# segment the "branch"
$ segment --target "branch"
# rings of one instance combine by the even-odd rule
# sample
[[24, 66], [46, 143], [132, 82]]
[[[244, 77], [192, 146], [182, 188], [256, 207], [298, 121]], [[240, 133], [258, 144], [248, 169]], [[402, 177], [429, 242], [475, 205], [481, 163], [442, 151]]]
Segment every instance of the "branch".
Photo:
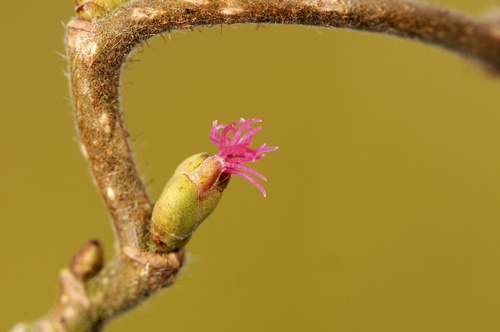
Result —
[[[77, 125], [84, 155], [89, 163], [95, 183], [111, 215], [117, 240], [118, 256], [101, 269], [97, 259], [102, 252], [97, 242], [88, 243], [75, 255], [70, 268], [62, 270], [60, 280], [60, 293], [57, 304], [51, 313], [31, 326], [24, 324], [17, 325], [13, 331], [98, 331], [108, 320], [140, 303], [156, 291], [171, 284], [184, 261], [183, 249], [166, 254], [160, 253], [148, 239], [152, 205], [134, 161], [132, 152], [127, 142], [128, 132], [120, 114], [119, 101], [119, 87], [122, 65], [132, 49], [150, 37], [175, 29], [190, 29], [196, 26], [243, 23], [267, 23], [296, 24], [353, 29], [383, 33], [416, 39], [443, 47], [479, 61], [494, 72], [500, 72], [500, 16], [490, 19], [472, 17], [433, 5], [406, 0], [189, 0], [134, 0], [101, 18], [90, 21], [74, 18], [67, 26], [67, 49], [71, 78], [71, 89]], [[84, 5], [79, 6], [80, 12], [89, 6]]]
[[300, 24], [355, 29], [392, 34], [433, 43], [479, 60], [492, 69], [500, 72], [500, 18], [496, 23], [468, 16], [432, 5], [406, 0], [399, 1], [383, 0], [365, 1], [361, 0], [299, 1], [265, 0], [217, 0], [213, 1], [193, 0], [178, 1], [146, 0], [137, 0], [128, 3], [100, 19], [89, 21], [75, 19], [68, 24], [67, 45], [70, 65], [72, 94], [83, 151], [89, 162], [98, 188], [111, 214], [120, 246], [146, 247], [152, 205], [146, 193], [145, 186], [137, 170], [127, 141], [128, 133], [120, 117], [119, 104], [119, 81], [122, 64], [131, 50], [146, 39], [163, 32], [178, 29], [189, 29], [201, 25], [245, 23], [273, 23]]

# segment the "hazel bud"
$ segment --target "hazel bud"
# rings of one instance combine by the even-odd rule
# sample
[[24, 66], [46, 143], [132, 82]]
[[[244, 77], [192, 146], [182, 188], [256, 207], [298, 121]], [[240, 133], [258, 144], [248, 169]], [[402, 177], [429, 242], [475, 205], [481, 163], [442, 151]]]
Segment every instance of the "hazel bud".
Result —
[[98, 18], [103, 16], [110, 12], [122, 4], [123, 4], [131, 0], [95, 0], [91, 1], [75, 0], [75, 10], [80, 19], [90, 20], [94, 18]]
[[266, 147], [265, 143], [256, 148], [250, 148], [253, 136], [262, 127], [251, 128], [252, 123], [261, 122], [261, 120], [253, 118], [248, 120], [240, 119], [228, 125], [219, 125], [214, 120], [210, 134], [210, 141], [219, 148], [214, 157], [202, 152], [187, 159], [179, 165], [173, 176], [164, 189], [160, 198], [154, 207], [151, 226], [151, 239], [160, 250], [168, 252], [182, 247], [187, 243], [195, 230], [201, 223], [216, 207], [223, 191], [226, 187], [232, 174], [245, 178], [257, 187], [265, 197], [266, 193], [263, 187], [252, 175], [256, 176], [265, 181], [267, 180], [263, 175], [243, 164], [247, 162], [254, 162], [263, 158], [265, 153], [278, 149], [278, 147]]
[[71, 261], [70, 268], [72, 273], [76, 276], [82, 279], [90, 278], [97, 274], [101, 269], [103, 265], [103, 252], [102, 248], [100, 244], [97, 240], [90, 240], [85, 243], [81, 248], [74, 256]]
[[159, 199], [156, 203], [153, 212], [151, 228], [151, 237], [154, 243], [164, 251], [171, 251], [183, 247], [189, 240], [195, 230], [210, 214], [216, 207], [224, 190], [229, 182], [230, 175], [224, 172], [222, 161], [217, 157], [212, 157], [206, 153], [200, 153], [187, 159], [179, 165], [172, 177], [165, 187]]

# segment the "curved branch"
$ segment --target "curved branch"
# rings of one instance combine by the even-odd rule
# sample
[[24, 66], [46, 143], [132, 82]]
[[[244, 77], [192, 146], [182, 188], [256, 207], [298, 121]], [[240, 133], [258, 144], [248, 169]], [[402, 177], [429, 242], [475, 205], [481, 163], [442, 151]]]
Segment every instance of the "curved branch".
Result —
[[[89, 21], [74, 19], [67, 25], [67, 49], [71, 78], [71, 88], [78, 129], [81, 138], [83, 154], [88, 161], [97, 187], [111, 215], [118, 244], [118, 257], [106, 265], [99, 273], [92, 271], [92, 276], [85, 277], [89, 269], [80, 276], [73, 270], [64, 269], [61, 273], [60, 292], [58, 303], [51, 314], [31, 327], [34, 331], [98, 331], [106, 321], [118, 314], [135, 306], [157, 290], [170, 284], [184, 262], [183, 250], [167, 254], [156, 253], [154, 249], [148, 249], [148, 234], [152, 205], [134, 161], [132, 153], [127, 141], [128, 133], [120, 114], [119, 103], [119, 85], [122, 66], [130, 51], [141, 42], [157, 34], [176, 29], [189, 29], [195, 26], [242, 23], [273, 23], [310, 25], [353, 29], [383, 33], [416, 39], [443, 47], [479, 61], [496, 72], [500, 72], [500, 16], [495, 19], [476, 18], [432, 5], [408, 0], [136, 0], [128, 3], [100, 19]], [[29, 326], [20, 324], [13, 331], [27, 331]], [[73, 260], [85, 262], [86, 256]]]
[[152, 206], [134, 162], [127, 140], [128, 133], [120, 117], [118, 92], [121, 67], [129, 52], [138, 44], [152, 36], [175, 29], [189, 29], [195, 26], [242, 23], [273, 23], [298, 24], [355, 29], [391, 34], [420, 40], [438, 45], [479, 60], [492, 69], [500, 72], [500, 22], [494, 23], [431, 5], [408, 0], [393, 1], [389, 0], [303, 0], [215, 0], [211, 1], [199, 0], [134, 0], [102, 18], [91, 22], [75, 19], [68, 24], [67, 42], [71, 73], [72, 93], [83, 148], [91, 166], [97, 186], [106, 203], [113, 219], [117, 235], [122, 245], [144, 247]]
[[128, 133], [120, 117], [118, 92], [121, 66], [129, 53], [135, 46], [150, 37], [174, 29], [189, 29], [195, 26], [240, 23], [273, 23], [298, 24], [355, 29], [384, 33], [417, 39], [438, 45], [479, 60], [492, 69], [500, 72], [500, 21], [493, 22], [469, 16], [433, 5], [407, 0], [324, 0], [233, 0], [179, 0], [175, 1], [153, 0], [134, 0], [102, 18], [91, 22], [75, 19], [68, 24], [67, 43], [71, 74], [71, 86], [78, 127], [82, 141], [82, 148], [88, 158], [97, 185], [113, 218], [116, 232], [121, 244], [144, 247], [152, 205], [146, 194], [145, 187], [136, 168], [127, 140]]

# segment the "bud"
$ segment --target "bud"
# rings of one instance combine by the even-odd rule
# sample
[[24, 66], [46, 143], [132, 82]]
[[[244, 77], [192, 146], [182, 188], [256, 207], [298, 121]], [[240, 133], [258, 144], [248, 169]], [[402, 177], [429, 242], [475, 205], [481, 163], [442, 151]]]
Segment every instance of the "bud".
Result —
[[81, 248], [74, 256], [71, 261], [70, 268], [73, 274], [78, 277], [82, 279], [87, 279], [92, 277], [98, 273], [101, 269], [103, 265], [103, 252], [100, 243], [96, 240], [90, 240], [85, 243]]
[[197, 228], [217, 206], [223, 191], [227, 186], [230, 178], [229, 174], [223, 173], [222, 163], [217, 157], [211, 157], [205, 153], [201, 153], [187, 159], [179, 165], [170, 181], [166, 185], [161, 196], [154, 207], [151, 228], [152, 240], [166, 251], [174, 250], [184, 246]]
[[110, 12], [122, 4], [123, 4], [131, 0], [103, 0], [85, 1], [81, 1], [75, 0], [75, 10], [80, 19], [90, 20], [94, 18], [98, 18], [103, 16]]
[[232, 174], [245, 178], [257, 187], [265, 197], [266, 193], [261, 184], [250, 175], [256, 176], [265, 181], [267, 180], [262, 174], [242, 164], [248, 162], [254, 162], [263, 158], [265, 153], [278, 149], [278, 147], [268, 147], [264, 144], [254, 149], [249, 148], [253, 135], [261, 129], [261, 127], [251, 128], [252, 123], [261, 122], [260, 118], [247, 120], [241, 119], [229, 125], [217, 125], [217, 121], [214, 122], [210, 133], [210, 141], [219, 147], [214, 157], [202, 152], [187, 159], [179, 165], [170, 181], [166, 185], [160, 198], [154, 207], [151, 228], [151, 239], [161, 251], [170, 251], [180, 248], [185, 245], [201, 222], [210, 215], [217, 205], [223, 192], [227, 185]]

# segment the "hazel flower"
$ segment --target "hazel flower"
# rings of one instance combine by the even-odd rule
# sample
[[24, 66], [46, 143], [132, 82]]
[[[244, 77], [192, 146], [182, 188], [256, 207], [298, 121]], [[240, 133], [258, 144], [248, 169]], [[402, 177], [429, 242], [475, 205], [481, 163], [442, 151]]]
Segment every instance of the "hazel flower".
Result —
[[[279, 147], [266, 147], [266, 143], [254, 149], [249, 147], [252, 143], [253, 135], [259, 131], [262, 127], [251, 128], [251, 124], [261, 122], [263, 120], [254, 118], [247, 120], [242, 118], [228, 125], [217, 125], [217, 121], [214, 121], [210, 134], [210, 138], [211, 142], [219, 147], [218, 151], [214, 157], [220, 160], [224, 173], [232, 174], [240, 176], [246, 179], [256, 186], [263, 194], [266, 198], [266, 193], [262, 185], [250, 175], [256, 176], [267, 182], [267, 180], [265, 176], [251, 168], [242, 164], [249, 162], [254, 162], [263, 158], [266, 152], [276, 151]], [[221, 134], [218, 133], [221, 128], [222, 130]], [[227, 136], [231, 133], [231, 137]]]
[[168, 252], [183, 247], [189, 240], [196, 229], [212, 212], [216, 207], [229, 181], [232, 174], [245, 178], [257, 187], [266, 197], [266, 192], [262, 186], [252, 175], [267, 181], [262, 174], [243, 164], [247, 162], [253, 162], [263, 158], [265, 153], [278, 149], [278, 147], [268, 147], [264, 144], [254, 149], [250, 148], [253, 136], [261, 127], [252, 128], [251, 123], [261, 122], [260, 118], [247, 120], [241, 119], [228, 125], [217, 125], [217, 121], [214, 122], [210, 134], [210, 141], [219, 147], [217, 152], [213, 157], [206, 153], [197, 154], [186, 159], [178, 166], [174, 174], [165, 187], [153, 210], [151, 226], [151, 239], [160, 251]]

